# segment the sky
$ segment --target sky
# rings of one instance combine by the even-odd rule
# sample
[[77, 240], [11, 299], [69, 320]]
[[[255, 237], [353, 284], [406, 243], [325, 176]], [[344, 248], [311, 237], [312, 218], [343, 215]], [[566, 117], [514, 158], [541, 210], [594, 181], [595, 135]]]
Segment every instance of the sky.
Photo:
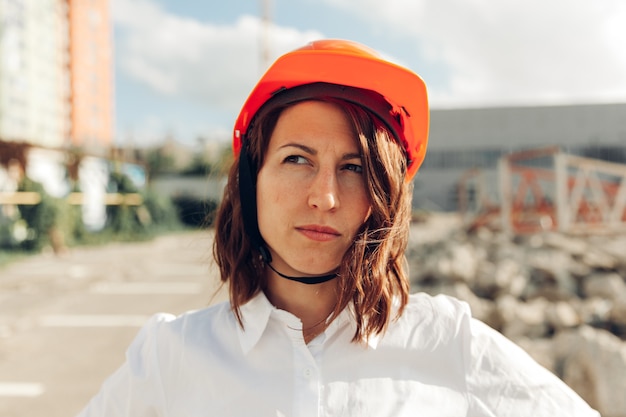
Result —
[[117, 144], [144, 146], [161, 143], [167, 135], [192, 146], [199, 140], [228, 141], [238, 112], [249, 93], [270, 63], [264, 57], [263, 51], [269, 51], [270, 61], [317, 38], [339, 38], [357, 41], [375, 49], [385, 57], [419, 74], [427, 84], [431, 109], [453, 108], [626, 102], [626, 1], [620, 0], [264, 0], [239, 0], [111, 0], [114, 40], [116, 139]]

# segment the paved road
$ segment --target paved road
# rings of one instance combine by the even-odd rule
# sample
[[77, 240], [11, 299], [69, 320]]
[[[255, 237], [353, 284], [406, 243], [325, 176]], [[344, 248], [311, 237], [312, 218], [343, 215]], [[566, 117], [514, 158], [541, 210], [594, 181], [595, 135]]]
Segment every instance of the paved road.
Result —
[[122, 363], [126, 348], [142, 324], [154, 313], [163, 311], [178, 314], [187, 310], [200, 308], [226, 298], [224, 290], [218, 292], [217, 276], [211, 255], [212, 238], [209, 232], [195, 232], [161, 237], [150, 242], [127, 244], [114, 244], [96, 248], [76, 248], [60, 258], [46, 253], [0, 268], [0, 417], [70, 417], [76, 414], [98, 389], [102, 381]]

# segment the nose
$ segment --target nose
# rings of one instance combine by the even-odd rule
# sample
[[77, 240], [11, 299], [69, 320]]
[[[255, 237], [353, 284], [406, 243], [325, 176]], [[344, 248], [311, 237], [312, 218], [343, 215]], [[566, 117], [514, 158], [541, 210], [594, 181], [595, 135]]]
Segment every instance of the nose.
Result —
[[310, 207], [326, 211], [335, 209], [339, 206], [338, 183], [336, 174], [328, 170], [320, 171], [315, 176], [310, 186], [309, 192], [308, 203]]

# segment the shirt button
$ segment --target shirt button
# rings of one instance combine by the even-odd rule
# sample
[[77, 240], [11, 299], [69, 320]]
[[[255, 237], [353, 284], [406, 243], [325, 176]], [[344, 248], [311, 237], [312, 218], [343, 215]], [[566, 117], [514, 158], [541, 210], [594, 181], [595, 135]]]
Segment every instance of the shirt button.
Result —
[[310, 368], [306, 368], [305, 370], [304, 368], [303, 374], [305, 378], [309, 379], [311, 377], [312, 373], [311, 369]]

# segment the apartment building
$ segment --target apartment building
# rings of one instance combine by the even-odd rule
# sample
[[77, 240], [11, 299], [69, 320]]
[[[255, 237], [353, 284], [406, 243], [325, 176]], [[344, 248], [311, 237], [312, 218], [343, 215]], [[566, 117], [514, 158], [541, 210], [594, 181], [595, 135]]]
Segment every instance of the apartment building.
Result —
[[113, 141], [113, 125], [114, 113], [112, 29], [109, 0], [1, 0], [0, 5], [0, 141], [26, 142], [37, 147], [60, 148], [75, 145], [90, 149], [106, 148]]
[[[66, 149], [77, 146], [93, 157], [81, 164], [82, 177], [91, 178], [97, 173], [108, 170], [108, 163], [105, 158], [113, 141], [114, 121], [112, 25], [109, 0], [0, 0], [0, 152], [0, 191], [16, 189], [7, 167], [15, 160], [19, 161], [27, 176], [43, 185], [48, 193], [57, 197], [64, 197], [73, 186], [68, 179]], [[86, 192], [96, 187], [101, 195], [105, 185], [86, 182], [81, 179], [81, 188]]]
[[0, 5], [0, 140], [24, 142], [37, 146], [50, 147], [58, 147], [63, 146], [70, 131], [70, 75], [68, 71], [69, 54], [68, 13], [67, 2], [59, 0], [1, 0]]
[[72, 144], [89, 149], [107, 147], [112, 143], [114, 134], [113, 67], [112, 25], [111, 21], [109, 0], [68, 0], [69, 41], [69, 66], [71, 77], [71, 122], [70, 139]]

